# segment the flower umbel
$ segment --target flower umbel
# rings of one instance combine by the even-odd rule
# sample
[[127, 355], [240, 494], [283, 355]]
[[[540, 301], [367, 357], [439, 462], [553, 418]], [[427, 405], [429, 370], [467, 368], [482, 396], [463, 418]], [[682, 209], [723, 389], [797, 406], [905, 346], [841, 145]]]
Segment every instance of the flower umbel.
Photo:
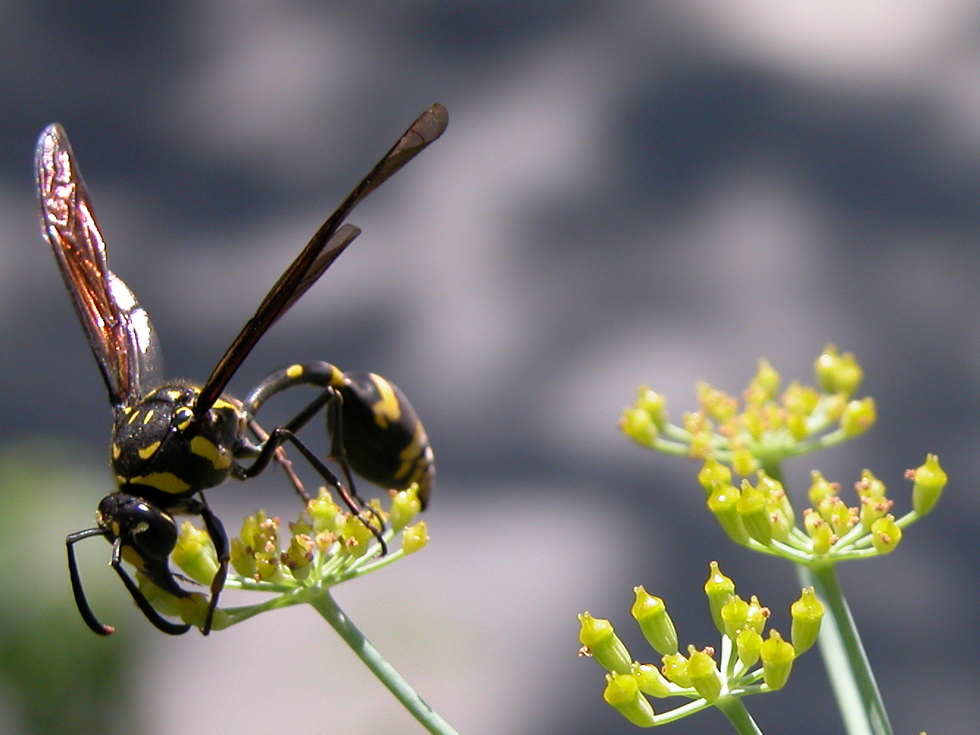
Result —
[[[709, 578], [704, 587], [712, 614], [717, 608], [724, 624], [719, 648], [688, 646], [686, 655], [676, 651], [677, 636], [662, 600], [637, 587], [632, 613], [651, 644], [661, 655], [659, 668], [653, 663], [629, 662], [629, 654], [608, 620], [597, 619], [586, 613], [580, 615], [580, 639], [608, 673], [603, 698], [634, 724], [648, 726], [665, 724], [713, 705], [729, 713], [742, 697], [776, 690], [785, 685], [799, 651], [796, 646], [810, 647], [816, 637], [824, 610], [811, 589], [805, 590], [791, 608], [793, 623], [792, 643], [785, 640], [775, 628], [762, 635], [769, 621], [769, 610], [753, 595], [747, 603], [735, 594], [734, 584], [712, 561]], [[670, 710], [655, 712], [646, 695], [658, 698], [682, 697], [692, 701]]]
[[[635, 405], [625, 411], [620, 427], [635, 441], [661, 452], [682, 455], [702, 460], [698, 481], [705, 490], [707, 506], [729, 538], [743, 546], [809, 566], [824, 567], [840, 561], [891, 553], [901, 541], [904, 528], [933, 509], [946, 483], [946, 475], [932, 453], [918, 469], [908, 470], [905, 477], [913, 482], [911, 511], [899, 517], [892, 513], [893, 503], [883, 482], [866, 469], [855, 486], [858, 503], [850, 506], [840, 497], [840, 486], [814, 470], [808, 496], [811, 505], [798, 514], [780, 480], [782, 461], [841, 443], [866, 432], [877, 420], [873, 398], [854, 398], [864, 374], [852, 353], [841, 354], [829, 345], [815, 362], [816, 386], [804, 386], [794, 381], [779, 394], [781, 379], [773, 367], [763, 359], [740, 400], [703, 383], [696, 386], [700, 410], [684, 415], [679, 425], [669, 421], [663, 396], [643, 387]], [[637, 430], [636, 416], [641, 414], [656, 431]]]
[[[335, 585], [388, 565], [424, 546], [428, 539], [424, 522], [410, 525], [420, 510], [415, 486], [391, 494], [390, 512], [374, 501], [357, 515], [339, 507], [325, 488], [307, 504], [297, 521], [284, 526], [280, 519], [260, 510], [244, 519], [240, 534], [230, 540], [231, 572], [225, 584], [226, 588], [273, 593], [277, 595], [259, 603], [242, 607], [218, 609], [212, 629], [220, 630], [266, 610], [304, 603], [316, 604], [316, 596], [325, 594]], [[177, 548], [170, 559], [192, 580], [205, 585], [210, 583], [218, 567], [213, 546], [207, 533], [187, 522], [182, 525]], [[202, 622], [207, 607], [206, 596], [197, 594], [179, 600], [154, 587], [147, 595], [164, 614], [177, 615], [191, 624]], [[386, 552], [382, 554], [382, 541]]]

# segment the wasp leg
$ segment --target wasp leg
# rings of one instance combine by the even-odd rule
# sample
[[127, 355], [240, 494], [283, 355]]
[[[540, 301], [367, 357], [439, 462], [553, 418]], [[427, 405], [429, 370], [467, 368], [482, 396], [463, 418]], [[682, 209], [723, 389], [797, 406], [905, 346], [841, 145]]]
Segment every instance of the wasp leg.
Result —
[[[250, 478], [262, 472], [268, 465], [277, 450], [286, 441], [290, 442], [304, 457], [326, 483], [337, 492], [351, 512], [360, 518], [380, 544], [382, 556], [387, 553], [387, 545], [383, 538], [384, 522], [376, 510], [362, 501], [353, 489], [349, 490], [319, 457], [290, 429], [280, 426], [273, 430], [261, 447], [259, 455], [251, 466], [242, 469], [244, 478]], [[373, 516], [374, 522], [366, 520], [361, 516], [364, 511]], [[343, 464], [340, 464], [349, 479], [349, 472]]]
[[[122, 580], [134, 601], [146, 618], [161, 632], [171, 635], [180, 635], [185, 633], [192, 627], [187, 624], [177, 624], [163, 618], [147, 599], [136, 583], [130, 576], [122, 565], [122, 551], [124, 543], [124, 538], [120, 536], [113, 543], [113, 549], [110, 564]], [[167, 577], [172, 584], [162, 588], [170, 594], [174, 593], [174, 587], [180, 594], [174, 596], [186, 597], [188, 593], [178, 587], [168, 572]], [[152, 582], [157, 583], [157, 574], [148, 574]]]
[[[270, 397], [289, 388], [300, 385], [307, 385], [325, 388], [318, 396], [289, 421], [279, 428], [295, 435], [301, 429], [326, 406], [328, 432], [330, 436], [330, 459], [336, 462], [341, 469], [357, 508], [367, 507], [357, 494], [343, 439], [342, 423], [343, 411], [343, 395], [341, 391], [345, 384], [345, 377], [342, 371], [330, 364], [322, 361], [291, 365], [273, 372], [261, 381], [244, 400], [244, 410], [249, 417], [253, 416]], [[348, 495], [338, 484], [331, 482], [332, 486], [342, 495], [353, 512], [359, 512], [348, 499]], [[253, 471], [262, 472], [271, 457]], [[311, 459], [315, 467], [323, 467], [323, 462], [317, 461], [315, 465]], [[319, 468], [318, 471], [324, 479], [328, 479]], [[371, 509], [372, 514], [377, 518], [377, 514]]]
[[[274, 459], [281, 467], [298, 495], [302, 498], [304, 502], [309, 502], [312, 498], [306, 491], [301, 479], [295, 471], [293, 462], [289, 459], [284, 447], [281, 445], [275, 449]], [[249, 429], [262, 445], [269, 439], [269, 434], [252, 418], [248, 423]]]
[[101, 624], [95, 616], [89, 605], [85, 596], [74, 551], [74, 544], [79, 541], [94, 536], [106, 536], [104, 530], [100, 528], [93, 528], [69, 534], [66, 539], [68, 561], [71, 583], [76, 605], [84, 621], [93, 632], [100, 635], [108, 635], [114, 632], [114, 627]]
[[220, 594], [224, 587], [227, 576], [230, 557], [229, 544], [227, 534], [222, 523], [209, 507], [203, 493], [199, 493], [200, 500], [187, 499], [181, 508], [181, 512], [199, 516], [202, 518], [215, 550], [219, 566], [217, 571], [210, 585], [210, 599], [204, 625], [201, 630], [203, 635], [208, 635], [211, 630], [214, 615]]

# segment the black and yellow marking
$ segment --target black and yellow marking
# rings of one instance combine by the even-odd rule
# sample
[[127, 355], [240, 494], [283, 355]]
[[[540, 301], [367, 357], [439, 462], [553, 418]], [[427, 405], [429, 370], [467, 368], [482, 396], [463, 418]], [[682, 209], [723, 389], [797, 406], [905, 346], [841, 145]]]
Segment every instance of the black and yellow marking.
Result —
[[332, 440], [330, 456], [373, 484], [389, 489], [402, 490], [417, 482], [419, 498], [424, 510], [434, 478], [434, 456], [425, 430], [413, 407], [402, 391], [382, 376], [367, 372], [344, 372], [327, 362], [310, 362], [291, 365], [269, 374], [244, 400], [246, 412], [253, 416], [270, 397], [284, 390], [301, 385], [307, 385], [324, 389], [317, 401], [326, 406], [327, 427]]

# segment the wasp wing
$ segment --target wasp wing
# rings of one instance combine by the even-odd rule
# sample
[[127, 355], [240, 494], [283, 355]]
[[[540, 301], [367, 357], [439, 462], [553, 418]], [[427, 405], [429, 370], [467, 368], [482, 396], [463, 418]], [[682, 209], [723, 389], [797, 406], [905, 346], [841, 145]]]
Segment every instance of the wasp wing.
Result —
[[346, 248], [361, 232], [359, 227], [349, 224], [345, 224], [338, 228], [327, 244], [326, 249], [321, 252], [311, 265], [305, 277], [297, 286], [290, 299], [280, 312], [279, 316], [285, 313], [319, 278], [323, 273]]
[[350, 193], [336, 210], [321, 226], [300, 254], [281, 276], [221, 359], [202, 389], [196, 405], [197, 415], [201, 415], [211, 408], [245, 358], [264, 334], [322, 274], [359, 231], [342, 235], [341, 225], [354, 207], [364, 198], [442, 134], [448, 125], [448, 111], [441, 104], [435, 104], [422, 114]]
[[96, 222], [91, 204], [66, 133], [60, 125], [52, 124], [43, 131], [38, 141], [35, 159], [42, 231], [52, 247], [68, 291], [104, 378], [113, 407], [118, 407], [135, 402], [154, 378], [160, 362], [158, 343], [149, 318], [125, 283], [109, 270], [104, 242]]

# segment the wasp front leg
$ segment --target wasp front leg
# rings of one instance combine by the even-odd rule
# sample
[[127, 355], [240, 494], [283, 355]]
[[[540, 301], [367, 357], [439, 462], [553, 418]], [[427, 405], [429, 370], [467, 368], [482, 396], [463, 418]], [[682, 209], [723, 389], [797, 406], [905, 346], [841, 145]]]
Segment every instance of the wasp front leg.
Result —
[[148, 620], [159, 630], [170, 635], [179, 635], [187, 632], [191, 626], [169, 622], [158, 613], [123, 566], [123, 559], [132, 564], [152, 583], [167, 593], [180, 598], [186, 598], [191, 594], [179, 586], [170, 570], [168, 560], [177, 540], [177, 527], [170, 515], [140, 498], [124, 492], [118, 492], [105, 497], [100, 504], [97, 517], [99, 527], [70, 534], [66, 540], [70, 576], [75, 600], [83, 619], [92, 631], [101, 635], [111, 634], [115, 629], [99, 622], [90, 608], [84, 593], [74, 551], [74, 543], [93, 536], [102, 536], [112, 543], [111, 565], [123, 582], [137, 606]]

